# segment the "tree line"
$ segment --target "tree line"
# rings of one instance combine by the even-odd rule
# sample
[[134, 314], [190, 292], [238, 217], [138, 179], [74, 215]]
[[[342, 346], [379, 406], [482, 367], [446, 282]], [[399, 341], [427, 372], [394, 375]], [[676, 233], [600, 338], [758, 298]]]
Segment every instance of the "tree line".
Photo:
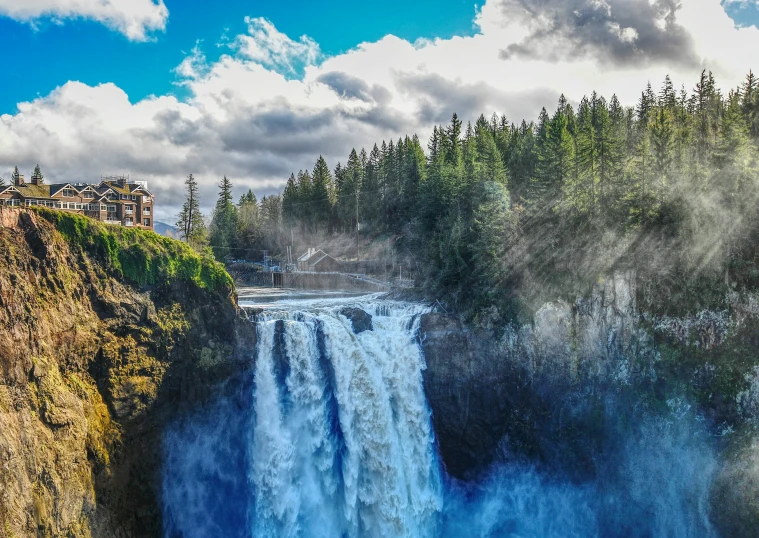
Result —
[[536, 121], [514, 123], [502, 115], [483, 116], [465, 126], [455, 113], [449, 124], [434, 127], [425, 151], [416, 135], [374, 144], [370, 151], [352, 149], [347, 160], [331, 169], [321, 156], [310, 170], [291, 175], [282, 194], [256, 203], [252, 192], [233, 205], [228, 180], [222, 182], [209, 233], [218, 256], [231, 249], [263, 245], [274, 251], [292, 231], [305, 232], [353, 233], [360, 222], [362, 233], [392, 236], [399, 252], [415, 265], [425, 288], [456, 305], [475, 310], [495, 305], [509, 317], [535, 296], [578, 292], [614, 267], [634, 266], [658, 285], [683, 286], [677, 275], [711, 275], [727, 287], [759, 284], [756, 261], [759, 179], [759, 82], [751, 71], [741, 86], [723, 94], [711, 73], [703, 71], [691, 91], [676, 88], [668, 76], [656, 92], [650, 83], [642, 92], [636, 106], [622, 106], [615, 94], [608, 99], [594, 92], [573, 106], [562, 96], [552, 112], [542, 109]]

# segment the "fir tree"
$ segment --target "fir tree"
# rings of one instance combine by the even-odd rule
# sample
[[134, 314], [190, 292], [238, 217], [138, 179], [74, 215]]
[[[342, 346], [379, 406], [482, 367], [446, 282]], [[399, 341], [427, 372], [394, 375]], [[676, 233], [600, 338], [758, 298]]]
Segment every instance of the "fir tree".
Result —
[[238, 224], [237, 220], [238, 216], [237, 209], [233, 202], [231, 181], [225, 175], [219, 185], [219, 194], [213, 214], [211, 223], [209, 239], [215, 256], [219, 261], [233, 254], [236, 246], [235, 241]]
[[197, 250], [201, 250], [204, 247], [207, 240], [207, 233], [205, 223], [202, 215], [200, 211], [200, 204], [198, 196], [198, 187], [197, 182], [191, 173], [185, 181], [186, 189], [186, 198], [181, 211], [177, 217], [177, 226], [180, 231], [181, 238]]

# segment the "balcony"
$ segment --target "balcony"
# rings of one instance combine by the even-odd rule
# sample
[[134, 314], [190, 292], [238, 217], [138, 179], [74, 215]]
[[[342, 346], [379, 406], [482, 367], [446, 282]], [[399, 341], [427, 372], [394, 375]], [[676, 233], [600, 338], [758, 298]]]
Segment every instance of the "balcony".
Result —
[[133, 215], [134, 213], [135, 212], [131, 209], [126, 209], [125, 212], [126, 215]]
[[143, 208], [143, 215], [148, 216], [152, 215], [151, 214], [151, 209], [146, 207], [147, 208]]

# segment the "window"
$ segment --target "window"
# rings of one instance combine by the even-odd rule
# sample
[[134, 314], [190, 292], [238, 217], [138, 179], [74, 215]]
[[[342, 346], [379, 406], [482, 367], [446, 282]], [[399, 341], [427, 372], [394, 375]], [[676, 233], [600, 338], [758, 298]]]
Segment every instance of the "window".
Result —
[[131, 195], [131, 200], [135, 201], [137, 200], [137, 196], [135, 195]]
[[108, 212], [116, 212], [116, 205], [108, 205], [107, 208]]
[[149, 207], [144, 207], [143, 210], [143, 215], [150, 215], [151, 213], [151, 208]]
[[150, 219], [146, 219], [148, 218], [144, 219], [143, 220], [143, 225], [147, 227], [151, 226], [150, 225]]
[[64, 189], [63, 192], [63, 196], [66, 197], [75, 197], [77, 192], [71, 189]]
[[83, 193], [83, 197], [86, 198], [94, 198], [94, 193], [90, 191], [86, 191]]

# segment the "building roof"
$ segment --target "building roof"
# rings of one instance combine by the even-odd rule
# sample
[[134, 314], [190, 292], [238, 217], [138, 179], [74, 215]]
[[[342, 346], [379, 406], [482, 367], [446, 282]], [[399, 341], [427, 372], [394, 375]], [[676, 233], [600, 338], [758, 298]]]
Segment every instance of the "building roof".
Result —
[[306, 262], [308, 266], [312, 266], [312, 267], [317, 265], [326, 259], [328, 259], [340, 263], [336, 259], [321, 250], [317, 250]]
[[147, 195], [153, 195], [143, 184], [133, 182], [124, 184], [120, 184], [114, 181], [103, 181], [97, 188], [104, 190], [109, 188], [118, 193], [118, 194], [129, 195], [139, 192], [144, 193]]
[[49, 192], [51, 196], [56, 194], [60, 191], [66, 188], [69, 188], [79, 191], [73, 187], [70, 183], [61, 183], [59, 184], [53, 184], [49, 185]]
[[50, 198], [50, 185], [34, 185], [27, 183], [23, 183], [25, 184], [15, 186], [19, 193], [28, 198]]
[[103, 182], [98, 186], [98, 190], [104, 191], [110, 189], [119, 194], [127, 195], [131, 194], [131, 190], [127, 187], [123, 187], [119, 185], [114, 182]]

